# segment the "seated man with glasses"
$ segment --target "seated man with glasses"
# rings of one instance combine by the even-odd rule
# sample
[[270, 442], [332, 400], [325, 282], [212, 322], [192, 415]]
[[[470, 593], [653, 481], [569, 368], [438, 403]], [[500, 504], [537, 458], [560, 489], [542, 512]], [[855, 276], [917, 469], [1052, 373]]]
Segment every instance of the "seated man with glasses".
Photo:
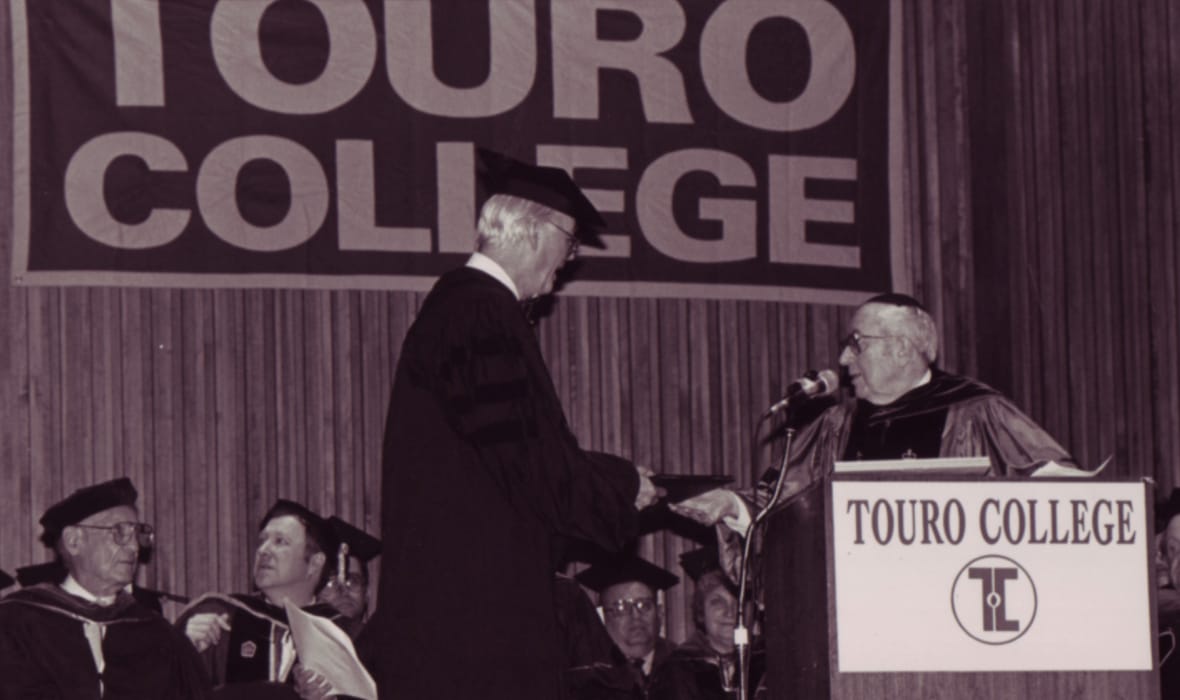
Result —
[[316, 597], [328, 579], [328, 554], [337, 551], [335, 536], [325, 520], [299, 503], [280, 498], [267, 512], [260, 523], [252, 577], [258, 593], [234, 594], [208, 593], [197, 599], [179, 615], [174, 625], [188, 637], [206, 665], [218, 697], [321, 698], [322, 680], [297, 664], [299, 660], [284, 607], [285, 600], [307, 612], [339, 623], [341, 613]]
[[336, 622], [347, 631], [352, 639], [356, 639], [367, 617], [369, 605], [369, 563], [381, 553], [381, 541], [334, 515], [327, 521], [338, 543], [338, 549], [332, 563], [332, 571], [319, 597], [344, 616]]
[[[835, 403], [798, 431], [789, 454], [787, 480], [781, 498], [789, 496], [830, 471], [837, 460], [886, 460], [910, 458], [989, 456], [994, 475], [1026, 472], [1049, 461], [1073, 467], [1072, 457], [1047, 433], [999, 392], [973, 379], [946, 372], [935, 366], [938, 354], [938, 331], [931, 316], [917, 300], [903, 294], [890, 293], [873, 297], [856, 309], [838, 358], [856, 397]], [[732, 492], [718, 489], [670, 506], [676, 512], [706, 524], [725, 522], [735, 532], [744, 533], [751, 505]], [[732, 569], [734, 550], [730, 546], [724, 558], [728, 569]], [[762, 486], [773, 485], [778, 473], [764, 475]], [[760, 488], [757, 496], [767, 496], [770, 489]]]
[[649, 680], [671, 654], [674, 646], [661, 636], [663, 608], [658, 599], [659, 593], [678, 583], [679, 579], [676, 575], [637, 556], [626, 554], [601, 560], [575, 577], [578, 582], [597, 593], [603, 623], [615, 647], [609, 667], [598, 665], [592, 672], [566, 673], [571, 683], [570, 694], [577, 699], [622, 698], [646, 698]]
[[65, 699], [110, 697], [137, 698], [206, 698], [210, 693], [209, 683], [192, 645], [157, 612], [137, 602], [130, 592], [139, 561], [140, 550], [154, 544], [153, 527], [140, 521], [136, 506], [137, 492], [129, 479], [122, 478], [83, 488], [48, 509], [41, 518], [43, 543], [55, 551], [65, 577], [26, 587], [0, 600], [0, 698], [58, 698]]

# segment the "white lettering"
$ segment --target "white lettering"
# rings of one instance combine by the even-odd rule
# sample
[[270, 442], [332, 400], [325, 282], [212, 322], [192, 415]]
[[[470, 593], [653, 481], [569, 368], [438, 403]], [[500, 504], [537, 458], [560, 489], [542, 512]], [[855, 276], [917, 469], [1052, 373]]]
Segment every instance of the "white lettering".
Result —
[[162, 53], [162, 40], [158, 0], [111, 0], [111, 17], [114, 42], [114, 52], [116, 103], [119, 107], [136, 106], [164, 107], [164, 75]]
[[808, 199], [805, 194], [806, 179], [856, 180], [856, 161], [851, 159], [798, 156], [770, 156], [768, 189], [769, 211], [768, 229], [770, 237], [769, 254], [771, 263], [791, 263], [856, 268], [860, 268], [860, 247], [807, 242], [806, 237], [806, 223], [810, 221], [851, 224], [855, 221], [853, 203], [848, 201]]
[[690, 172], [707, 172], [713, 174], [722, 185], [753, 187], [756, 183], [755, 175], [747, 163], [734, 154], [710, 149], [687, 149], [666, 154], [652, 163], [643, 174], [636, 195], [639, 224], [648, 241], [661, 252], [675, 259], [690, 262], [722, 262], [749, 259], [756, 257], [756, 203], [752, 200], [735, 200], [715, 198], [702, 198], [699, 204], [699, 215], [703, 218], [722, 221], [722, 235], [719, 239], [707, 240], [691, 237], [679, 228], [672, 214], [672, 200], [676, 185], [682, 176]]
[[[636, 78], [646, 119], [655, 123], [692, 123], [683, 78], [675, 64], [658, 54], [673, 48], [682, 38], [686, 23], [683, 8], [674, 0], [648, 0], [638, 3], [628, 0], [552, 0], [552, 24], [554, 113], [558, 118], [599, 119], [599, 73], [601, 69], [626, 70]], [[597, 13], [601, 10], [624, 11], [635, 15], [643, 25], [640, 35], [631, 41], [600, 40], [597, 36]]]
[[84, 233], [95, 240], [114, 247], [128, 249], [144, 249], [167, 244], [179, 236], [188, 224], [190, 211], [174, 209], [153, 209], [146, 220], [138, 224], [129, 224], [118, 221], [111, 214], [104, 198], [104, 176], [109, 166], [117, 158], [130, 155], [139, 158], [153, 171], [184, 171], [188, 167], [183, 153], [170, 142], [158, 136], [136, 132], [118, 132], [98, 136], [83, 144], [69, 161], [64, 178], [64, 192], [66, 208], [75, 225]]
[[260, 24], [265, 11], [277, 0], [219, 0], [211, 19], [211, 39], [213, 54], [217, 67], [225, 81], [242, 99], [259, 108], [283, 114], [317, 114], [331, 111], [354, 97], [366, 84], [376, 63], [377, 41], [373, 20], [363, 0], [311, 0], [325, 19], [329, 42], [328, 58], [324, 70], [315, 80], [301, 84], [292, 84], [276, 78], [264, 64], [259, 33]]
[[427, 228], [376, 226], [373, 143], [365, 140], [338, 140], [336, 145], [338, 233], [340, 250], [429, 252], [431, 248], [431, 231]]
[[[700, 44], [701, 67], [705, 85], [717, 105], [733, 118], [756, 128], [786, 132], [803, 130], [822, 124], [834, 115], [850, 95], [855, 77], [855, 45], [851, 31], [840, 11], [824, 0], [798, 0], [774, 3], [763, 0], [728, 0], [720, 5], [708, 21], [702, 33]], [[758, 23], [773, 17], [787, 18], [797, 23], [808, 35], [811, 53], [811, 74], [807, 85], [801, 94], [786, 103], [770, 102], [758, 93], [750, 81], [746, 63], [747, 38]]]
[[442, 116], [472, 118], [493, 116], [508, 111], [522, 102], [531, 90], [535, 79], [537, 59], [536, 34], [536, 12], [533, 0], [489, 3], [490, 40], [490, 69], [488, 78], [480, 87], [456, 88], [441, 83], [433, 72], [432, 3], [385, 0], [386, 62], [388, 77], [395, 92], [413, 108], [423, 113]]
[[[244, 249], [267, 252], [293, 248], [307, 241], [325, 221], [329, 200], [328, 183], [321, 165], [308, 149], [290, 140], [272, 136], [256, 135], [232, 139], [214, 148], [204, 160], [199, 173], [196, 188], [199, 209], [209, 229], [225, 241]], [[267, 227], [257, 226], [243, 219], [235, 197], [238, 175], [245, 164], [257, 159], [271, 160], [283, 169], [289, 181], [291, 205], [286, 217], [275, 225]]]

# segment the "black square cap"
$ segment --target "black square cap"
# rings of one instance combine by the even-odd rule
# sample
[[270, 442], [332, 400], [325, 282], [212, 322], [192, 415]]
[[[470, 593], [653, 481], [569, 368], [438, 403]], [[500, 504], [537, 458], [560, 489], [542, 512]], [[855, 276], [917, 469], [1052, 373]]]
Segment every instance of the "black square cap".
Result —
[[15, 583], [15, 579], [4, 571], [0, 570], [0, 591], [1, 591], [11, 586]]
[[1175, 516], [1180, 515], [1180, 488], [1173, 488], [1169, 495], [1165, 500], [1159, 501], [1155, 504], [1154, 512], [1155, 516], [1155, 527], [1157, 532], [1161, 532], [1166, 529], [1170, 520]]
[[20, 567], [16, 571], [17, 580], [23, 588], [45, 583], [59, 584], [65, 579], [68, 573], [64, 565], [57, 560]]
[[905, 294], [892, 292], [877, 295], [865, 301], [862, 305], [872, 303], [914, 308], [924, 311], [927, 311], [923, 304], [913, 297]]
[[269, 522], [275, 518], [283, 516], [293, 516], [299, 519], [304, 523], [308, 538], [314, 541], [326, 556], [331, 557], [335, 555], [337, 548], [336, 539], [331, 528], [325, 519], [305, 506], [295, 501], [284, 499], [278, 499], [264, 515], [259, 525], [259, 531], [263, 530]]
[[381, 542], [373, 536], [338, 517], [334, 515], [328, 519], [328, 523], [333, 532], [335, 537], [341, 548], [346, 544], [349, 556], [357, 557], [361, 561], [367, 563], [381, 553]]
[[532, 201], [569, 216], [577, 223], [574, 233], [580, 244], [600, 248], [606, 247], [596, 230], [605, 226], [605, 220], [566, 171], [560, 168], [532, 165], [486, 148], [478, 148], [478, 154], [481, 167], [478, 172], [479, 178], [488, 197], [497, 194], [511, 195]]
[[687, 575], [695, 581], [700, 579], [704, 575], [712, 571], [721, 571], [718, 554], [716, 546], [710, 546], [683, 552], [679, 558], [680, 564]]
[[638, 582], [646, 585], [654, 591], [667, 589], [679, 582], [680, 578], [665, 569], [633, 554], [626, 554], [601, 560], [575, 576], [577, 581], [588, 588], [600, 593], [607, 588], [622, 583]]
[[123, 477], [89, 486], [75, 491], [71, 495], [48, 508], [39, 521], [44, 529], [40, 540], [48, 547], [55, 546], [64, 528], [73, 525], [94, 514], [119, 506], [134, 506], [137, 499], [137, 492], [129, 478]]

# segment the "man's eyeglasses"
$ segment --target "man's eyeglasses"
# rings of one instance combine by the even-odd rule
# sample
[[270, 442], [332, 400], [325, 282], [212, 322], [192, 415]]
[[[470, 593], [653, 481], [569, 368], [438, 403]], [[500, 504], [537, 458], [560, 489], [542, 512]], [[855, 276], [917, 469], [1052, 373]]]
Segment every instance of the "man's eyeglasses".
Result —
[[652, 598], [647, 597], [636, 599], [622, 599], [603, 605], [604, 614], [611, 618], [621, 618], [631, 614], [641, 617], [647, 617], [655, 613], [658, 603]]
[[574, 233], [554, 224], [550, 222], [551, 225], [567, 237], [567, 246], [568, 244], [566, 260], [571, 261], [576, 258], [579, 250], [579, 242]]
[[151, 547], [154, 543], [154, 529], [150, 524], [131, 522], [118, 522], [109, 526], [102, 526], [77, 524], [76, 527], [111, 531], [114, 542], [118, 545], [126, 545], [135, 537], [139, 546], [143, 548]]
[[840, 346], [841, 353], [846, 348], [852, 351], [854, 354], [859, 355], [864, 349], [864, 341], [870, 340], [894, 338], [899, 336], [885, 335], [868, 335], [862, 334], [857, 331], [853, 331], [841, 341]]
[[361, 575], [351, 574], [345, 577], [343, 581], [337, 576], [331, 576], [325, 585], [328, 588], [339, 590], [358, 590], [366, 586], [367, 582]]

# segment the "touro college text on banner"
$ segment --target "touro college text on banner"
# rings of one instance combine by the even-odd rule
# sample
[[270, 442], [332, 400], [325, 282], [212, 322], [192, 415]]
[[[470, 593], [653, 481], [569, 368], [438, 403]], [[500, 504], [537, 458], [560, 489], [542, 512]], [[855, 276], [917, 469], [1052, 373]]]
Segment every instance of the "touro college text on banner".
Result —
[[853, 303], [870, 293], [908, 286], [900, 242], [900, 0], [645, 0], [69, 0], [8, 0], [12, 50], [14, 281], [21, 284], [424, 289], [471, 252], [478, 203], [475, 151], [480, 146], [569, 171], [605, 216], [607, 249], [586, 252], [567, 291], [577, 294], [807, 300]]

